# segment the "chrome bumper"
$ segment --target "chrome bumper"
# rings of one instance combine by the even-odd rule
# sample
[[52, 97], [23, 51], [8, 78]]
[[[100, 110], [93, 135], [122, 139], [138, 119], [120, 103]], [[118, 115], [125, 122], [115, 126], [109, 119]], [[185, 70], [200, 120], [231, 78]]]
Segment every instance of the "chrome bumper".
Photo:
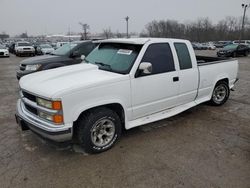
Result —
[[17, 106], [16, 119], [17, 123], [22, 127], [26, 127], [30, 129], [32, 131], [43, 137], [43, 138], [58, 142], [64, 142], [72, 140], [73, 130], [72, 132], [72, 127], [67, 126], [63, 125], [60, 125], [60, 127], [56, 127], [56, 125], [50, 124], [46, 122], [44, 122], [40, 120], [35, 117], [32, 117], [32, 115], [25, 111], [25, 108], [20, 99], [17, 102]]

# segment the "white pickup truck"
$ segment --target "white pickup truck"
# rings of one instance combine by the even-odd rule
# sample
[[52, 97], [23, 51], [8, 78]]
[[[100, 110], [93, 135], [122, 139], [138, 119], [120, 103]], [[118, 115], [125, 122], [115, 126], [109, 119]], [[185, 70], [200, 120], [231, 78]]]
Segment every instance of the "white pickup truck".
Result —
[[219, 106], [226, 102], [237, 79], [238, 61], [234, 59], [225, 60], [219, 58], [196, 56], [190, 42], [186, 40], [172, 39], [140, 38], [136, 39], [113, 39], [105, 40], [87, 56], [81, 64], [64, 67], [36, 73], [23, 77], [20, 81], [20, 98], [17, 103], [16, 120], [23, 130], [29, 129], [47, 139], [59, 142], [71, 141], [78, 142], [88, 153], [96, 153], [104, 151], [112, 147], [120, 137], [123, 128], [128, 129], [173, 116], [194, 106], [207, 101], [214, 105]]

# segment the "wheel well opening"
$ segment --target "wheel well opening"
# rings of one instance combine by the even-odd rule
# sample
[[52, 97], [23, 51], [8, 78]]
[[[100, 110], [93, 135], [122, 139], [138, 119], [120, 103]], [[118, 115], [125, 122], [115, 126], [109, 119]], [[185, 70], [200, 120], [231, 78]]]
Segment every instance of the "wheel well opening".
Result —
[[125, 126], [125, 115], [124, 110], [121, 104], [117, 103], [111, 103], [113, 104], [108, 104], [95, 107], [89, 109], [84, 111], [80, 114], [78, 118], [73, 124], [73, 140], [75, 141], [77, 130], [77, 123], [80, 117], [84, 115], [89, 113], [92, 110], [97, 108], [104, 107], [108, 108], [113, 111], [116, 112], [119, 117], [121, 121], [122, 127], [124, 130]]
[[224, 81], [228, 84], [229, 84], [229, 79], [227, 78], [226, 78], [219, 80], [217, 83]]

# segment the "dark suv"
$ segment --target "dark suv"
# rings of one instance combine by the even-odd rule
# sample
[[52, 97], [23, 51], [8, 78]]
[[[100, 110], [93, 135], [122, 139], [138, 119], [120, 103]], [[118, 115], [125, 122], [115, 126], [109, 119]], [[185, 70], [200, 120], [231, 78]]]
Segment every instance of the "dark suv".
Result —
[[246, 45], [240, 44], [230, 44], [226, 46], [222, 49], [217, 52], [217, 56], [220, 57], [236, 57], [242, 55], [247, 57], [250, 52], [250, 48]]
[[24, 60], [20, 62], [20, 68], [16, 73], [17, 79], [19, 80], [22, 76], [39, 71], [51, 69], [60, 67], [65, 66], [81, 63], [81, 57], [82, 55], [87, 56], [98, 44], [99, 43], [94, 43], [91, 41], [79, 41], [77, 42], [72, 42], [64, 45], [53, 52], [49, 55], [47, 55], [36, 57], [29, 58]]

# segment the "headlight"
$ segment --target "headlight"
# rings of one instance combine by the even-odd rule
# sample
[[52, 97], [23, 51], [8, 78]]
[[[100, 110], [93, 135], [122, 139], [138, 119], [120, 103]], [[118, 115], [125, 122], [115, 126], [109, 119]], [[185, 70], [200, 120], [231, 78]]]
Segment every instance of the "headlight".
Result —
[[18, 48], [17, 51], [23, 51], [23, 49], [22, 48]]
[[45, 119], [54, 123], [58, 124], [62, 124], [63, 122], [62, 108], [62, 104], [61, 101], [52, 101], [44, 99], [37, 97], [37, 99], [36, 100], [38, 105], [48, 109], [56, 110], [59, 111], [55, 114], [51, 114], [51, 112], [38, 111], [38, 116], [43, 119]]
[[53, 115], [52, 115], [39, 111], [38, 113], [39, 117], [40, 117], [47, 120], [52, 121], [53, 121]]
[[37, 104], [43, 107], [47, 108], [52, 109], [52, 101], [49, 101], [41, 98], [37, 98]]
[[61, 101], [50, 101], [45, 99], [39, 98], [37, 96], [37, 104], [41, 106], [49, 109], [58, 110], [62, 110], [62, 105]]
[[36, 65], [26, 65], [25, 71], [26, 70], [35, 71], [42, 65], [38, 64], [34, 64]]
[[53, 122], [57, 124], [62, 124], [63, 122], [63, 116], [59, 114], [57, 114], [53, 115], [49, 114], [39, 111], [38, 114], [39, 117], [43, 119], [45, 119], [49, 121]]

